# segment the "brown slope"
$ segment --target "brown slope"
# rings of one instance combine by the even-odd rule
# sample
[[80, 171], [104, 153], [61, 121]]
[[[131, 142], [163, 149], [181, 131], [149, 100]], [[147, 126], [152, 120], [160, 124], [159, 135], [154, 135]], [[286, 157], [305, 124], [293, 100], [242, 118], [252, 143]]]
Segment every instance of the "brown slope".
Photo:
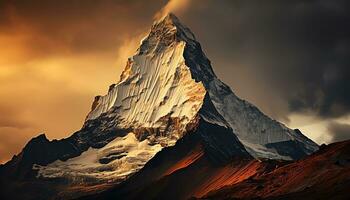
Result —
[[114, 188], [100, 194], [90, 196], [82, 199], [186, 199], [194, 195], [194, 191], [201, 192], [202, 188], [206, 188], [211, 185], [206, 182], [209, 180], [220, 179], [221, 176], [226, 174], [224, 167], [234, 159], [243, 163], [236, 170], [242, 169], [243, 165], [252, 161], [253, 159], [244, 149], [242, 145], [231, 131], [233, 130], [217, 125], [208, 123], [200, 119], [197, 127], [194, 131], [187, 134], [172, 147], [162, 149], [159, 153], [146, 164], [144, 168], [124, 182]]
[[270, 167], [266, 163], [262, 163], [258, 161], [246, 159], [238, 159], [225, 166], [212, 166], [205, 157], [203, 157], [185, 168], [183, 168], [148, 185], [138, 192], [137, 199], [188, 199], [192, 197], [200, 197], [213, 190], [245, 180], [265, 170], [262, 170]]
[[91, 196], [86, 199], [187, 199], [191, 198], [214, 199], [350, 199], [350, 141], [341, 142], [322, 147], [318, 152], [304, 159], [293, 162], [268, 160], [260, 161], [249, 158], [237, 157], [228, 163], [218, 165], [213, 163], [204, 150], [201, 142], [195, 134], [190, 137], [185, 138], [180, 145], [176, 145], [175, 148], [167, 149], [141, 171], [129, 180], [128, 182], [121, 186], [102, 194]]
[[225, 187], [216, 191], [212, 191], [206, 198], [211, 199], [249, 199], [253, 198], [272, 199], [350, 199], [350, 141], [345, 141], [324, 146], [316, 153], [306, 158], [278, 168], [269, 173], [259, 176], [255, 176], [249, 179], [233, 185]]
[[[102, 194], [91, 196], [87, 199], [170, 199], [188, 199], [192, 197], [200, 197], [206, 194], [210, 191], [222, 188], [222, 187], [240, 182], [258, 174], [266, 173], [272, 170], [281, 163], [279, 162], [262, 162], [249, 158], [239, 157], [227, 164], [223, 165], [215, 165], [203, 152], [199, 153], [202, 149], [200, 144], [193, 147], [197, 150], [189, 151], [182, 157], [173, 157], [172, 152], [166, 152], [162, 155], [169, 158], [163, 158], [157, 161], [161, 161], [161, 165], [151, 166], [147, 165], [146, 169], [137, 174], [126, 183], [114, 189]], [[154, 180], [149, 182], [146, 180]]]

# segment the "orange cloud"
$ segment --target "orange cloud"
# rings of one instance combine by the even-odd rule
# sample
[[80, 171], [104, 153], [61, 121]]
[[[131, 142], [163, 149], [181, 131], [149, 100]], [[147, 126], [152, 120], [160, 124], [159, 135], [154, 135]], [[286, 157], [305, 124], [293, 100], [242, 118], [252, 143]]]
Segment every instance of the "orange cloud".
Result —
[[161, 1], [154, 1], [153, 5], [145, 1], [101, 1], [93, 3], [83, 1], [78, 4], [53, 1], [38, 2], [35, 0], [26, 2], [6, 1], [0, 5], [0, 51], [0, 163], [7, 161], [15, 154], [17, 154], [32, 137], [44, 132], [51, 139], [58, 139], [68, 136], [81, 127], [95, 95], [106, 93], [109, 85], [118, 81], [120, 73], [126, 63], [127, 59], [136, 49], [140, 38], [152, 20], [154, 13], [165, 4]]
[[156, 19], [160, 19], [162, 18], [169, 13], [173, 12], [179, 14], [184, 13], [186, 9], [188, 6], [190, 2], [190, 0], [169, 0], [169, 1], [160, 11], [156, 13], [155, 17]]

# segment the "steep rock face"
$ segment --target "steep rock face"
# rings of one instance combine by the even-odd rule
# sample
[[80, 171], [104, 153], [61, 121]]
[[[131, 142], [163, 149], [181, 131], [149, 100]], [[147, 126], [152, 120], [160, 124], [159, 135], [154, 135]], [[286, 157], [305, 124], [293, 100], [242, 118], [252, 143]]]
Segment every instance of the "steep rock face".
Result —
[[210, 62], [205, 55], [195, 37], [188, 28], [182, 25], [174, 15], [170, 14], [161, 20], [154, 23], [148, 36], [143, 40], [135, 55], [130, 58], [117, 84], [111, 85], [107, 95], [96, 97], [82, 129], [78, 131], [68, 138], [57, 141], [49, 141], [43, 137], [33, 145], [28, 144], [23, 151], [34, 152], [43, 145], [47, 153], [37, 154], [32, 161], [30, 155], [24, 163], [26, 167], [22, 169], [22, 155], [16, 158], [1, 168], [0, 174], [6, 174], [15, 166], [21, 173], [36, 170], [38, 178], [61, 178], [68, 179], [70, 184], [95, 184], [103, 182], [112, 182], [117, 183], [125, 181], [128, 177], [141, 169], [163, 148], [172, 146], [187, 134], [197, 134], [207, 158], [213, 165], [223, 165], [235, 157], [253, 158], [298, 159], [314, 151], [318, 148], [316, 144], [307, 138], [299, 131], [289, 129], [282, 124], [269, 118], [248, 102], [240, 99], [232, 92], [230, 88], [219, 80], [213, 72]]
[[[239, 98], [233, 93], [229, 87], [217, 78], [212, 69], [210, 62], [203, 52], [199, 43], [193, 39], [192, 34], [186, 33], [188, 34], [180, 34], [186, 43], [184, 54], [186, 65], [190, 68], [193, 78], [197, 81], [202, 82], [209, 96], [209, 97], [218, 113], [224, 120], [233, 130], [250, 154], [257, 158], [287, 159], [296, 159], [316, 151], [319, 147], [315, 143], [306, 137], [299, 131], [292, 130], [280, 123], [270, 118], [261, 112], [258, 108], [246, 101]], [[285, 141], [291, 141], [291, 142], [299, 145], [303, 154], [297, 157], [290, 156], [291, 152], [282, 151], [270, 144], [283, 142]], [[177, 18], [173, 16], [173, 23], [185, 32], [190, 32], [188, 29], [183, 27], [179, 22]], [[224, 124], [221, 119], [220, 120], [215, 123]], [[191, 37], [186, 37], [188, 35]]]
[[[243, 155], [247, 150], [254, 158], [291, 159], [298, 159], [314, 151], [318, 148], [316, 144], [304, 136], [300, 132], [289, 129], [282, 124], [269, 118], [248, 102], [240, 99], [231, 91], [229, 87], [220, 81], [213, 72], [210, 62], [206, 57], [192, 32], [186, 27], [182, 25], [174, 15], [170, 14], [161, 20], [154, 23], [148, 36], [142, 40], [141, 44], [135, 55], [129, 58], [125, 69], [122, 73], [119, 82], [110, 86], [108, 94], [96, 97], [91, 110], [86, 119], [83, 129], [88, 131], [81, 131], [76, 134], [76, 146], [81, 149], [79, 158], [73, 158], [67, 161], [56, 161], [46, 166], [35, 165], [34, 169], [38, 170], [38, 175], [45, 177], [59, 177], [63, 176], [74, 177], [74, 181], [83, 182], [90, 179], [121, 181], [138, 170], [162, 148], [168, 146], [173, 146], [177, 140], [190, 131], [205, 124], [216, 125], [223, 128], [232, 135], [232, 139], [221, 138], [213, 133], [205, 136], [206, 146], [212, 152], [222, 152], [216, 159], [223, 162], [231, 157], [230, 151], [239, 144], [244, 144], [238, 146]], [[138, 154], [132, 154], [131, 145], [139, 149]], [[101, 143], [98, 147], [93, 143]], [[125, 130], [122, 135], [119, 130]]]
[[[231, 128], [250, 154], [257, 158], [287, 159], [287, 160], [300, 158], [317, 150], [318, 146], [299, 131], [292, 130], [265, 115], [251, 104], [238, 98], [229, 87], [220, 81], [213, 72], [210, 62], [203, 52], [200, 45], [191, 31], [180, 23], [174, 15], [170, 14], [160, 21], [154, 24], [148, 36], [143, 41], [135, 56], [130, 59], [126, 68], [122, 75], [119, 84], [112, 86], [108, 94], [98, 99], [94, 108], [90, 113], [87, 120], [94, 119], [102, 114], [111, 115], [117, 113], [117, 118], [121, 119], [121, 126], [164, 127], [160, 119], [166, 116], [179, 119], [183, 128], [196, 114], [203, 103], [204, 94], [206, 94], [206, 101], [212, 105], [209, 112], [202, 109], [206, 114], [200, 113], [201, 117], [213, 123]], [[280, 144], [286, 144], [296, 148], [297, 153], [289, 151], [291, 148], [284, 148]], [[178, 134], [184, 132], [184, 128], [176, 130]], [[176, 141], [179, 137], [175, 133], [175, 138], [172, 142]]]
[[[118, 84], [111, 86], [108, 94], [99, 98], [95, 102], [92, 110], [88, 115], [87, 120], [97, 119], [103, 113], [114, 118], [119, 122], [115, 124], [120, 128], [149, 128], [157, 129], [161, 133], [166, 133], [165, 145], [173, 145], [181, 136], [185, 131], [186, 126], [197, 114], [202, 105], [203, 99], [206, 92], [201, 82], [197, 82], [192, 78], [190, 69], [186, 65], [183, 55], [186, 44], [184, 41], [176, 39], [177, 30], [176, 26], [170, 26], [171, 19], [167, 17], [164, 21], [154, 24], [148, 37], [144, 39], [136, 55], [130, 58]], [[169, 119], [175, 119], [178, 121], [177, 128], [170, 131], [166, 129]]]

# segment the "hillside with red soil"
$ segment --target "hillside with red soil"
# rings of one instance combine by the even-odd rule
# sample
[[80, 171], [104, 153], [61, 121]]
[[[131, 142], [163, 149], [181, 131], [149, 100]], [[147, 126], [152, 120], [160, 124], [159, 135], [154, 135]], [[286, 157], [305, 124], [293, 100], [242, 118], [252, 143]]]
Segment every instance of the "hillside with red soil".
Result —
[[189, 199], [193, 198], [208, 199], [350, 199], [350, 193], [346, 190], [350, 190], [350, 141], [341, 142], [323, 146], [318, 152], [301, 160], [293, 162], [286, 161], [266, 160], [260, 161], [250, 158], [235, 158], [231, 162], [224, 164], [215, 164], [208, 158], [207, 153], [202, 149], [202, 144], [194, 141], [199, 141], [190, 137], [186, 138], [173, 148], [167, 148], [158, 155], [142, 170], [125, 183], [103, 193], [85, 198], [89, 199], [99, 198], [108, 199]]
[[279, 167], [268, 173], [260, 175], [256, 175], [239, 183], [224, 187], [218, 190], [210, 192], [206, 197], [208, 199], [249, 199], [253, 198], [274, 199], [350, 199], [350, 141], [344, 141], [326, 146], [322, 146], [320, 150], [314, 154], [304, 159]]

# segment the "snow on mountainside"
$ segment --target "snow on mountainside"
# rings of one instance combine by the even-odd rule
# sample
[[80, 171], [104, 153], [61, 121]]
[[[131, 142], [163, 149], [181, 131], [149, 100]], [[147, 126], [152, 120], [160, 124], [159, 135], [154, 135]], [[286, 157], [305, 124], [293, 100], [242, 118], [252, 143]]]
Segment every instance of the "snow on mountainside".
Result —
[[116, 113], [122, 120], [122, 126], [133, 126], [160, 127], [163, 123], [158, 121], [166, 116], [179, 118], [183, 125], [189, 122], [196, 114], [202, 104], [204, 93], [208, 92], [210, 101], [214, 104], [216, 110], [219, 115], [213, 123], [229, 126], [252, 155], [258, 158], [293, 159], [312, 152], [318, 149], [316, 144], [304, 136], [299, 131], [289, 129], [282, 124], [267, 117], [254, 106], [247, 102], [238, 98], [229, 87], [220, 81], [213, 72], [209, 61], [203, 53], [199, 44], [189, 29], [183, 26], [175, 16], [170, 14], [161, 21], [154, 24], [148, 37], [144, 39], [136, 55], [130, 59], [126, 68], [121, 77], [119, 84], [112, 86], [107, 96], [98, 97], [91, 112], [88, 116], [87, 120], [96, 118], [103, 113]]
[[[107, 95], [96, 97], [92, 107], [92, 111], [88, 114], [84, 127], [88, 128], [96, 121], [103, 121], [102, 130], [116, 129], [121, 130], [130, 130], [131, 134], [135, 135], [136, 139], [132, 145], [136, 145], [139, 152], [135, 155], [122, 157], [112, 156], [108, 163], [100, 163], [101, 156], [109, 157], [108, 153], [114, 155], [112, 149], [120, 149], [119, 153], [129, 155], [130, 151], [117, 142], [110, 142], [107, 149], [89, 149], [78, 157], [63, 161], [57, 161], [46, 166], [35, 165], [34, 169], [38, 170], [38, 177], [74, 177], [72, 181], [82, 182], [86, 179], [95, 178], [99, 180], [106, 179], [117, 181], [123, 180], [126, 176], [133, 173], [139, 169], [163, 147], [172, 145], [187, 132], [195, 121], [198, 113], [203, 104], [206, 92], [203, 84], [193, 79], [183, 56], [186, 42], [175, 38], [179, 32], [172, 22], [173, 18], [169, 16], [154, 24], [148, 37], [143, 40], [141, 46], [137, 51], [135, 55], [128, 59], [127, 66], [121, 75], [119, 83], [110, 87]], [[156, 149], [148, 152], [147, 148]], [[142, 153], [147, 151], [147, 157]], [[107, 152], [102, 156], [100, 152]], [[141, 145], [136, 143], [146, 143]]]
[[[140, 169], [146, 162], [158, 152], [161, 148], [160, 144], [154, 145], [149, 145], [149, 140], [144, 140], [140, 143], [132, 132], [125, 136], [116, 138], [101, 149], [94, 148], [90, 148], [79, 156], [65, 161], [58, 160], [52, 163], [48, 166], [42, 166], [34, 165], [33, 169], [38, 169], [38, 177], [60, 177], [64, 176], [64, 173], [69, 174], [75, 174], [75, 176], [71, 177], [73, 182], [75, 181], [82, 182], [81, 178], [95, 178], [105, 180], [123, 180], [129, 175]], [[105, 170], [107, 169], [116, 169], [114, 170]]]
[[[317, 144], [307, 138], [299, 130], [292, 130], [265, 115], [251, 104], [238, 98], [229, 87], [220, 81], [213, 72], [211, 65], [191, 31], [180, 23], [174, 15], [170, 14], [161, 20], [154, 23], [148, 36], [143, 40], [135, 55], [129, 59], [118, 83], [109, 87], [108, 95], [96, 97], [82, 129], [66, 139], [51, 142], [41, 138], [31, 143], [32, 148], [39, 149], [41, 144], [45, 144], [46, 154], [34, 161], [30, 160], [33, 151], [28, 147], [28, 151], [24, 153], [26, 166], [34, 165], [33, 169], [38, 170], [38, 177], [44, 177], [51, 178], [64, 177], [76, 182], [110, 180], [119, 182], [140, 169], [159, 151], [164, 147], [172, 146], [186, 134], [200, 134], [205, 150], [210, 152], [212, 158], [220, 161], [232, 159], [233, 156], [280, 159], [290, 160], [300, 158], [313, 152], [318, 149]], [[16, 157], [12, 164], [24, 162], [22, 157]], [[59, 152], [53, 145], [59, 146]], [[204, 131], [210, 128], [210, 132]]]

